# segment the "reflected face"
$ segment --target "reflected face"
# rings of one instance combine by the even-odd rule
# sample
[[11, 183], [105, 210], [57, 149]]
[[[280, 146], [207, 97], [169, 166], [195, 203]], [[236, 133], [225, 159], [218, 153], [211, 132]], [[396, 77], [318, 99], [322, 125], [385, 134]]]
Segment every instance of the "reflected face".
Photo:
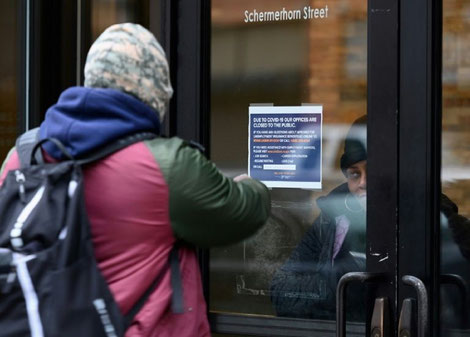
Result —
[[356, 196], [360, 198], [366, 198], [367, 176], [366, 172], [367, 168], [367, 160], [362, 161], [358, 162], [347, 168], [346, 173], [347, 180], [349, 191]]

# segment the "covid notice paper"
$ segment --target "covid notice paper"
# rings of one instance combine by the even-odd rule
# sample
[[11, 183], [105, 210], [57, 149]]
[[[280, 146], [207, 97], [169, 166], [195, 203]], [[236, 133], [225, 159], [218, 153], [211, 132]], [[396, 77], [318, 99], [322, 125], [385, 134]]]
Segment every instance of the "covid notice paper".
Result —
[[248, 171], [250, 176], [261, 181], [270, 188], [290, 188], [321, 189], [322, 185], [322, 105], [312, 105], [310, 106], [249, 106], [249, 128]]

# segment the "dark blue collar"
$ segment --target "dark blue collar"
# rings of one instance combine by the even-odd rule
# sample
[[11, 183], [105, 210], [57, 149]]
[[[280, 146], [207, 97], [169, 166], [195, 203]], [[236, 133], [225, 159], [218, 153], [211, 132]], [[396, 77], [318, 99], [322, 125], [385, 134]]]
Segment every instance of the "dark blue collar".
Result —
[[[104, 145], [127, 135], [143, 131], [150, 131], [160, 135], [160, 124], [158, 113], [135, 97], [113, 89], [90, 88], [80, 87], [71, 87], [62, 93], [57, 103], [48, 109], [45, 120], [41, 125], [40, 139], [54, 137], [61, 141], [73, 156], [82, 156]], [[62, 159], [61, 153], [52, 143], [46, 142], [43, 147], [49, 155], [57, 159]]]

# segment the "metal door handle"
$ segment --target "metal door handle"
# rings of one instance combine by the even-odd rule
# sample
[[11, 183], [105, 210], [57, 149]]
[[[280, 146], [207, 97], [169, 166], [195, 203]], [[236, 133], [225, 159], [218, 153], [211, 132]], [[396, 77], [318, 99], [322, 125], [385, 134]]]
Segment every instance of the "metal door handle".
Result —
[[363, 283], [368, 282], [376, 282], [384, 278], [384, 273], [357, 272], [350, 272], [342, 276], [338, 283], [336, 294], [336, 337], [346, 337], [345, 301], [347, 285], [352, 282], [359, 282]]
[[461, 292], [461, 295], [467, 298], [467, 284], [465, 280], [460, 275], [454, 274], [441, 274], [440, 276], [440, 280], [441, 284], [453, 284], [457, 286]]
[[423, 282], [418, 278], [410, 275], [406, 275], [402, 277], [403, 283], [407, 285], [411, 286], [415, 289], [417, 293], [418, 311], [418, 330], [417, 337], [427, 337], [427, 330], [429, 325], [428, 322], [428, 312], [429, 312], [427, 291], [425, 286]]
[[388, 298], [376, 298], [371, 323], [371, 329], [370, 327], [371, 332], [370, 337], [384, 337], [389, 336], [390, 326], [389, 327], [390, 321], [388, 301]]
[[415, 300], [410, 298], [406, 298], [403, 302], [400, 314], [398, 329], [398, 337], [416, 337], [415, 330]]
[[468, 294], [467, 289], [467, 283], [460, 275], [454, 274], [440, 274], [440, 281], [441, 285], [444, 284], [455, 285], [459, 289], [461, 297], [461, 323], [463, 327], [466, 323], [467, 319], [466, 313], [468, 312], [467, 305]]
[[463, 299], [463, 303], [466, 303], [468, 297], [467, 292], [467, 283], [464, 279], [464, 278], [459, 275], [455, 274], [443, 274], [441, 275], [440, 276], [440, 283], [443, 284], [452, 284], [457, 286], [461, 293]]

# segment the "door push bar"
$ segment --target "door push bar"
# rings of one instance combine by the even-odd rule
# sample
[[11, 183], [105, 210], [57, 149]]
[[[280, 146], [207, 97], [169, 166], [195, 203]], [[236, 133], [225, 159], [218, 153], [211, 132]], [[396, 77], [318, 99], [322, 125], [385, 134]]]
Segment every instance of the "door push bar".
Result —
[[[418, 278], [410, 275], [406, 275], [402, 277], [402, 282], [407, 285], [413, 287], [417, 293], [418, 315], [418, 326], [417, 337], [426, 337], [429, 324], [428, 317], [429, 310], [428, 303], [428, 297], [426, 288], [423, 282]], [[414, 311], [409, 308], [413, 305], [410, 303], [409, 299], [405, 299], [402, 308], [402, 312], [400, 316], [399, 333], [399, 337], [415, 337], [411, 335], [411, 324], [412, 320], [410, 317]]]
[[454, 274], [440, 274], [440, 285], [448, 284], [446, 285], [452, 285], [456, 286], [459, 290], [461, 297], [461, 323], [463, 327], [466, 323], [467, 319], [466, 313], [468, 313], [468, 306], [467, 302], [468, 298], [468, 290], [467, 292], [468, 287], [467, 282], [460, 275]]
[[[336, 294], [336, 312], [337, 316], [336, 327], [336, 337], [346, 337], [345, 300], [347, 285], [352, 282], [370, 283], [382, 281], [386, 276], [382, 273], [358, 272], [353, 272], [343, 275], [338, 284]], [[418, 278], [408, 275], [402, 277], [402, 283], [413, 287], [417, 293], [418, 309], [418, 332], [417, 337], [426, 337], [428, 328], [428, 312], [429, 312], [427, 291], [423, 282]], [[375, 302], [371, 327], [371, 337], [384, 337], [387, 333], [388, 319], [388, 302], [386, 298], [378, 298]], [[412, 314], [412, 300], [406, 299], [403, 304], [398, 331], [399, 337], [415, 337], [411, 335]]]
[[403, 301], [400, 313], [398, 328], [398, 337], [416, 337], [416, 333], [415, 329], [416, 325], [415, 318], [415, 307], [416, 309], [415, 299], [411, 298], [407, 298], [403, 300]]
[[388, 335], [390, 330], [390, 320], [389, 311], [388, 298], [376, 298], [372, 317], [370, 330], [371, 332], [370, 337], [384, 337]]
[[360, 272], [350, 272], [342, 276], [338, 283], [336, 294], [336, 337], [346, 337], [346, 330], [345, 307], [345, 301], [347, 285], [352, 282], [359, 282], [364, 283], [377, 282], [383, 280], [386, 275], [382, 273]]

